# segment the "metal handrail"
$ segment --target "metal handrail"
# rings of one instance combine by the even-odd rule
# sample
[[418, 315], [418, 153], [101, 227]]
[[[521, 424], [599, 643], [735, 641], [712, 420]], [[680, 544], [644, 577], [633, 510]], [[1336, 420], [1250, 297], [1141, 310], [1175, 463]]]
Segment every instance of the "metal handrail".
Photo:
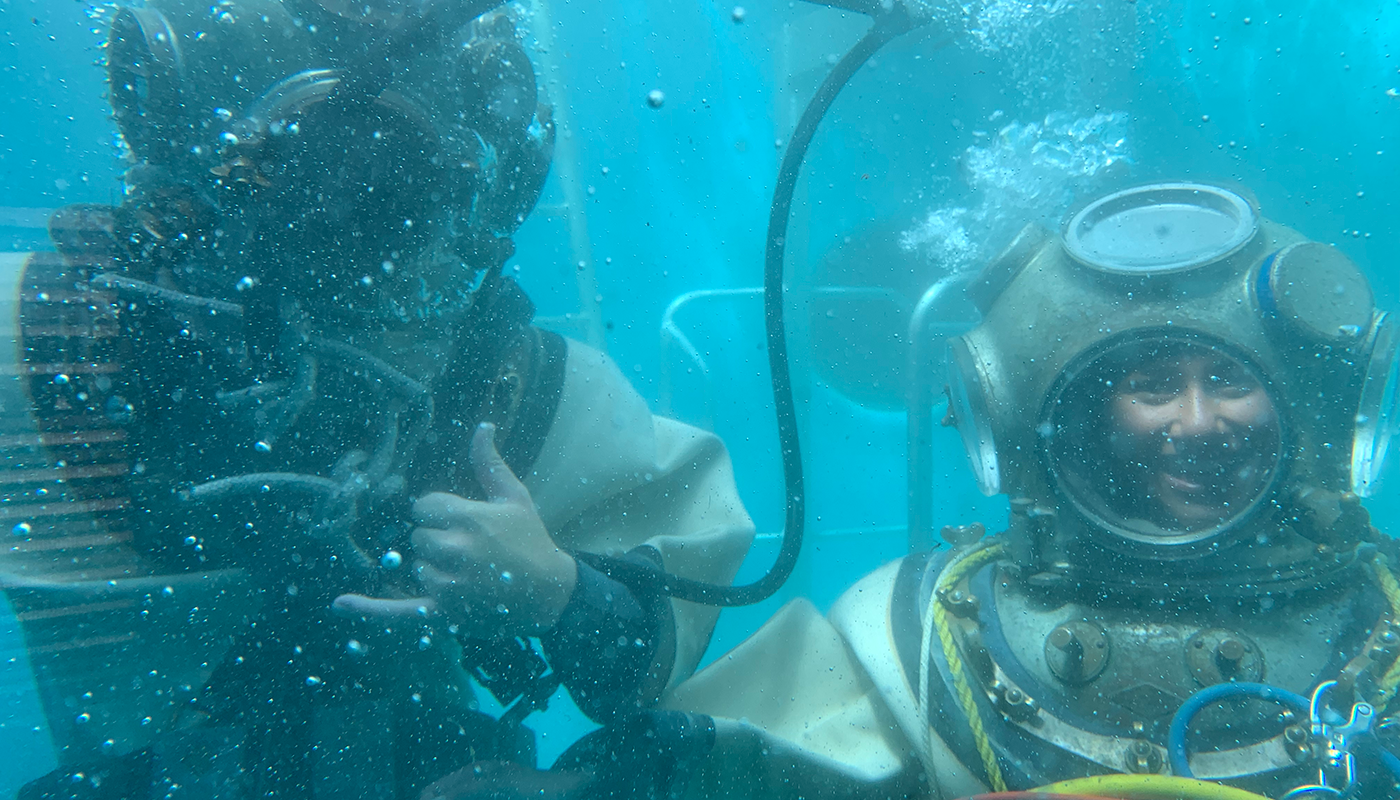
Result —
[[[744, 287], [725, 289], [695, 290], [678, 295], [668, 306], [663, 314], [660, 328], [661, 342], [661, 384], [659, 394], [659, 408], [661, 415], [673, 414], [673, 392], [670, 353], [672, 348], [679, 349], [683, 358], [693, 364], [706, 383], [706, 422], [714, 420], [713, 396], [709, 386], [710, 366], [693, 342], [681, 329], [675, 318], [685, 307], [697, 302], [718, 299], [737, 299], [762, 297], [762, 287]], [[893, 290], [881, 287], [828, 286], [815, 288], [812, 295], [862, 296], [885, 297], [898, 296]]]
[[[906, 395], [907, 493], [907, 531], [910, 553], [930, 548], [934, 542], [932, 430], [936, 427], [933, 418], [936, 377], [930, 367], [934, 338], [930, 330], [937, 320], [935, 315], [949, 295], [967, 281], [965, 275], [955, 275], [940, 280], [927, 289], [914, 308], [909, 321]], [[709, 362], [677, 323], [677, 315], [690, 304], [716, 299], [758, 298], [763, 293], [759, 286], [728, 289], [697, 290], [678, 295], [664, 311], [660, 328], [661, 350], [660, 413], [667, 415], [674, 413], [671, 352], [675, 348], [699, 372], [705, 384], [706, 421], [712, 423], [714, 414]], [[874, 287], [824, 287], [817, 292], [883, 295], [890, 291]]]
[[907, 531], [910, 552], [918, 552], [930, 548], [934, 543], [933, 520], [933, 479], [932, 446], [934, 378], [929, 367], [932, 339], [930, 332], [935, 310], [955, 285], [963, 280], [962, 276], [954, 275], [938, 281], [927, 289], [917, 304], [910, 318], [906, 388], [907, 442]]
[[672, 300], [664, 312], [660, 329], [660, 348], [661, 352], [659, 402], [659, 410], [662, 415], [673, 415], [672, 399], [671, 360], [668, 356], [672, 346], [680, 348], [684, 357], [697, 366], [706, 384], [706, 401], [707, 421], [712, 422], [714, 414], [712, 394], [709, 390], [709, 366], [704, 357], [677, 324], [675, 318], [682, 309], [695, 302], [711, 299], [762, 297], [763, 287], [745, 287], [740, 288], [697, 290], [683, 293]]

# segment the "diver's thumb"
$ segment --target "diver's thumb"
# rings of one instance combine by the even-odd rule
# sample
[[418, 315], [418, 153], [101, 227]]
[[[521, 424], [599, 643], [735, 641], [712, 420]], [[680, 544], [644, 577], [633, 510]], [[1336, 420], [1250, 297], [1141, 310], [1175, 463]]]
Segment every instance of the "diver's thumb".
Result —
[[531, 499], [528, 491], [514, 474], [498, 452], [495, 443], [496, 426], [491, 423], [481, 423], [475, 432], [470, 445], [469, 458], [478, 482], [484, 491], [488, 502], [505, 502], [530, 503]]

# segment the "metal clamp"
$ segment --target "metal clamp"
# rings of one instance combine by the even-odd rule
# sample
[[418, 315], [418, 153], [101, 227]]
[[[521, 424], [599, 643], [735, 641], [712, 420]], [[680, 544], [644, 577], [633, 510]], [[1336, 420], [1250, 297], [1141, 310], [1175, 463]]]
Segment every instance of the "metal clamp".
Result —
[[1307, 797], [1342, 797], [1348, 794], [1357, 777], [1356, 758], [1352, 751], [1353, 741], [1358, 737], [1370, 734], [1375, 720], [1375, 708], [1369, 703], [1359, 702], [1352, 705], [1348, 721], [1340, 725], [1327, 723], [1322, 716], [1322, 698], [1327, 690], [1337, 685], [1337, 680], [1323, 682], [1313, 691], [1310, 701], [1310, 730], [1315, 756], [1319, 760], [1317, 784], [1296, 787], [1282, 796], [1281, 800], [1296, 800]]

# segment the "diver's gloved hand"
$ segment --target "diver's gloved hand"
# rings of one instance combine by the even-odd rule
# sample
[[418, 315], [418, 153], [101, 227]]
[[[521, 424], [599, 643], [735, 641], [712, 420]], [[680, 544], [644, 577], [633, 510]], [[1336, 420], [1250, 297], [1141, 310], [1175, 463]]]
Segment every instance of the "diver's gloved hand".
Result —
[[464, 634], [484, 639], [503, 634], [535, 634], [550, 629], [566, 607], [578, 580], [576, 560], [556, 545], [540, 517], [528, 490], [506, 465], [494, 445], [495, 426], [483, 423], [473, 436], [468, 456], [488, 499], [479, 502], [444, 493], [431, 493], [414, 502], [413, 515], [418, 526], [411, 535], [417, 559], [413, 566], [426, 595], [407, 599], [382, 599], [353, 594], [339, 596], [333, 605], [340, 614], [394, 618], [438, 614], [461, 627]]

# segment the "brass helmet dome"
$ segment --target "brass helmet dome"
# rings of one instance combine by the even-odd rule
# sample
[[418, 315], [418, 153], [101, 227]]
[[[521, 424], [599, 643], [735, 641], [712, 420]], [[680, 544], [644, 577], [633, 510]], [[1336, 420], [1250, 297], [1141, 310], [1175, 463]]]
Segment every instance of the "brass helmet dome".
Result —
[[1396, 421], [1397, 340], [1394, 321], [1375, 309], [1369, 282], [1342, 253], [1261, 217], [1254, 203], [1232, 190], [1196, 183], [1159, 183], [1120, 191], [1088, 204], [1071, 219], [1061, 237], [1032, 226], [968, 288], [984, 315], [981, 325], [951, 342], [949, 392], [954, 417], [983, 492], [1009, 494], [1023, 562], [1035, 569], [1065, 575], [1101, 574], [1107, 556], [1128, 575], [1162, 573], [1153, 563], [1176, 560], [1186, 572], [1215, 573], [1284, 562], [1306, 571], [1319, 550], [1355, 542], [1371, 534], [1356, 498], [1373, 492]]

